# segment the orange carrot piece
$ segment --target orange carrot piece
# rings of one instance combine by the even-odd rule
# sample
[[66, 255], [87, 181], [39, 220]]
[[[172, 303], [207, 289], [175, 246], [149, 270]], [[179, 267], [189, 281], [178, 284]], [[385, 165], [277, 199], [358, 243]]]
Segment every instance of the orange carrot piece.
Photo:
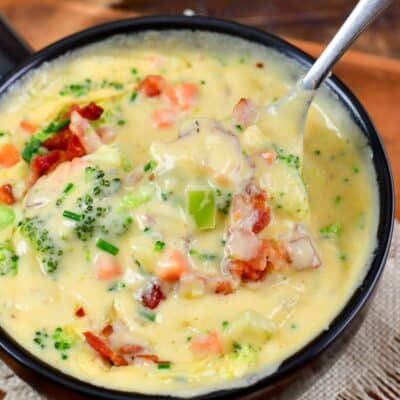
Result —
[[18, 151], [14, 145], [10, 143], [6, 143], [0, 147], [0, 165], [4, 167], [10, 167], [14, 165], [19, 162], [20, 158], [20, 155]]
[[158, 128], [166, 128], [171, 127], [175, 123], [177, 118], [176, 114], [172, 109], [166, 108], [157, 108], [152, 114], [152, 118], [154, 125]]
[[188, 262], [184, 254], [180, 251], [176, 249], [170, 249], [166, 250], [162, 257], [159, 261], [157, 265], [156, 271], [156, 275], [161, 279], [165, 281], [170, 282], [178, 281], [183, 274], [188, 271], [189, 267]]
[[186, 111], [190, 109], [195, 105], [198, 95], [198, 89], [196, 85], [192, 83], [181, 83], [171, 86], [169, 86], [165, 89], [164, 93], [168, 100], [174, 108], [180, 111]]
[[95, 262], [95, 271], [97, 279], [101, 280], [105, 280], [114, 279], [118, 277], [122, 274], [122, 269], [116, 258], [109, 254], [104, 253], [97, 255]]
[[223, 354], [223, 349], [221, 341], [216, 331], [213, 331], [208, 334], [204, 336], [201, 336], [192, 340], [191, 345], [191, 350], [195, 352], [206, 352], [218, 354]]
[[38, 129], [38, 127], [37, 125], [25, 120], [21, 120], [20, 123], [20, 127], [24, 130], [30, 134], [34, 134]]

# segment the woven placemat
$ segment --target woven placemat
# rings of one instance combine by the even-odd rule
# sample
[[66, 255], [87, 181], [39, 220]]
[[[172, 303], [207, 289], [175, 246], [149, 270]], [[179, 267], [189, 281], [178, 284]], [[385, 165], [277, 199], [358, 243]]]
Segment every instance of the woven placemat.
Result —
[[[298, 400], [400, 400], [400, 252], [400, 222], [395, 227], [394, 237], [389, 258], [375, 298], [366, 318], [362, 326], [346, 351], [326, 374]], [[20, 379], [6, 366], [0, 362], [0, 389], [4, 394], [4, 400], [46, 400]]]

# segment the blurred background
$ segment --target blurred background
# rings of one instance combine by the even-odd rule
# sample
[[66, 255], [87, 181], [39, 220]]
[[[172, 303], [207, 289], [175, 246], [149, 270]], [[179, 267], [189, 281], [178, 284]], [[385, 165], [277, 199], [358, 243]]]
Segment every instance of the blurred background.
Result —
[[[186, 9], [190, 9], [199, 14], [234, 19], [240, 22], [260, 27], [274, 33], [288, 37], [323, 43], [327, 42], [355, 4], [357, 0], [191, 0], [25, 0], [0, 0], [0, 12], [5, 15], [22, 35], [35, 49], [39, 48], [60, 37], [88, 26], [113, 19], [128, 17], [133, 15], [161, 13], [172, 14], [182, 13]], [[396, 58], [400, 58], [400, 1], [396, 0], [390, 9], [377, 21], [368, 30], [356, 43], [355, 48], [365, 52]]]

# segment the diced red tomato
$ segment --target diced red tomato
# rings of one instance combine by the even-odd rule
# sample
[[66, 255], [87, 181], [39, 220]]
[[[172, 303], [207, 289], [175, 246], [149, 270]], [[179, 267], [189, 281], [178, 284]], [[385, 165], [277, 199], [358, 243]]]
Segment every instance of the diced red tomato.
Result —
[[154, 125], [158, 128], [166, 128], [170, 127], [175, 124], [176, 120], [177, 120], [177, 116], [175, 111], [169, 108], [157, 108], [152, 114], [152, 118]]
[[11, 167], [17, 163], [18, 163], [20, 159], [20, 155], [18, 151], [14, 145], [10, 143], [5, 143], [7, 144], [3, 144], [0, 148], [0, 165], [4, 167]]
[[196, 103], [198, 95], [198, 89], [196, 85], [192, 83], [188, 83], [179, 83], [175, 85], [165, 87], [164, 93], [167, 99], [176, 110], [181, 111], [186, 111], [192, 108]]
[[68, 143], [72, 135], [72, 132], [68, 129], [70, 128], [66, 128], [56, 133], [47, 139], [42, 143], [42, 146], [49, 150], [67, 150]]
[[255, 123], [258, 117], [258, 110], [256, 105], [249, 99], [245, 98], [241, 98], [235, 106], [233, 110], [233, 116], [240, 125], [245, 128]]
[[75, 316], [79, 318], [85, 317], [86, 313], [83, 307], [79, 307], [75, 312]]
[[161, 301], [165, 299], [165, 296], [162, 290], [160, 285], [156, 283], [152, 283], [150, 287], [146, 289], [145, 290], [141, 298], [142, 304], [146, 307], [150, 309], [153, 309], [157, 307]]
[[12, 186], [9, 184], [5, 184], [0, 187], [0, 203], [6, 204], [7, 205], [11, 205], [15, 203], [15, 199], [12, 190]]
[[156, 275], [162, 280], [169, 282], [173, 282], [178, 281], [183, 274], [188, 271], [189, 267], [188, 262], [184, 254], [180, 251], [176, 249], [170, 249], [165, 251], [163, 255], [159, 261], [156, 267]]
[[147, 75], [138, 86], [138, 90], [143, 92], [146, 96], [151, 97], [159, 96], [162, 92], [166, 86], [166, 82], [165, 78], [160, 75]]
[[82, 333], [85, 337], [87, 343], [98, 353], [104, 358], [109, 361], [114, 365], [119, 366], [127, 365], [126, 361], [123, 357], [116, 353], [99, 337], [93, 333], [89, 331]]
[[102, 280], [108, 280], [118, 278], [122, 273], [122, 269], [118, 261], [115, 256], [105, 253], [99, 253], [95, 260], [95, 271], [97, 279]]
[[25, 120], [21, 120], [20, 123], [20, 127], [24, 130], [30, 134], [34, 134], [38, 129], [37, 125]]
[[192, 340], [191, 345], [191, 350], [195, 352], [205, 352], [219, 354], [223, 354], [223, 349], [221, 341], [216, 331], [213, 331], [208, 334], [203, 336], [198, 337]]

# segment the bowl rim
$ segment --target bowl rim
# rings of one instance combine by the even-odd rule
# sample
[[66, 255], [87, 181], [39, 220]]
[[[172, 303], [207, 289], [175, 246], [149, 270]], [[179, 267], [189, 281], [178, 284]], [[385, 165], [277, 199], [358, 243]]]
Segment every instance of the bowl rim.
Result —
[[[368, 140], [373, 154], [372, 159], [377, 178], [379, 197], [379, 220], [377, 234], [377, 246], [372, 257], [368, 271], [359, 287], [355, 291], [344, 307], [333, 320], [328, 329], [322, 332], [305, 346], [283, 362], [275, 372], [260, 379], [246, 387], [221, 389], [192, 397], [198, 400], [225, 398], [232, 398], [257, 392], [284, 379], [301, 367], [313, 360], [335, 341], [346, 329], [364, 306], [374, 290], [382, 272], [388, 255], [394, 223], [394, 199], [393, 180], [387, 156], [378, 133], [362, 105], [342, 81], [332, 74], [324, 84], [338, 99], [342, 103]], [[0, 97], [4, 95], [9, 87], [31, 70], [68, 52], [118, 34], [133, 34], [150, 30], [183, 30], [206, 31], [225, 34], [275, 49], [304, 67], [309, 66], [315, 59], [283, 39], [259, 29], [223, 19], [200, 16], [166, 15], [156, 15], [123, 19], [95, 26], [70, 35], [48, 46], [31, 56], [23, 64], [0, 80]], [[55, 383], [78, 393], [102, 399], [131, 400], [172, 399], [172, 395], [155, 395], [115, 390], [93, 385], [64, 373], [39, 359], [16, 342], [4, 329], [0, 326], [0, 348], [20, 364]]]

